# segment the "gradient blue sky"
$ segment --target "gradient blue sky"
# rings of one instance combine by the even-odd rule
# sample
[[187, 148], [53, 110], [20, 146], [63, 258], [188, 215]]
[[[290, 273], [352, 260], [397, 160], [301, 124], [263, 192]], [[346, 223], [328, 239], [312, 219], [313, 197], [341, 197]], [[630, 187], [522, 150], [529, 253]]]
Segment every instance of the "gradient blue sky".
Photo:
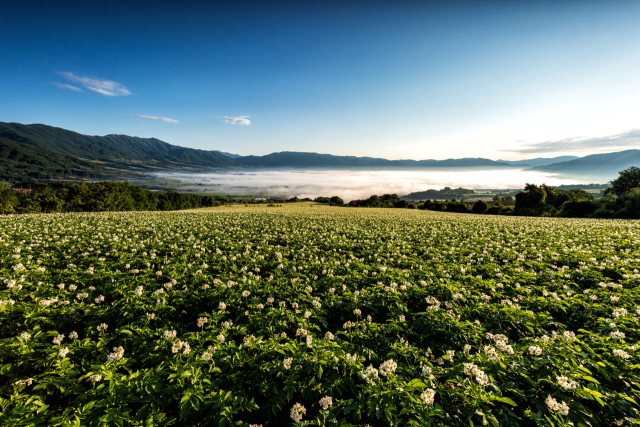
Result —
[[[417, 159], [462, 157], [521, 158], [616, 151], [640, 146], [640, 2], [537, 1], [471, 2], [362, 2], [334, 1], [258, 2], [117, 2], [14, 1], [0, 5], [0, 50], [3, 64], [0, 68], [0, 121], [47, 124], [93, 135], [115, 133], [157, 138], [182, 146], [259, 155], [277, 151], [312, 151], [332, 154]], [[135, 115], [173, 119], [169, 121], [145, 119]]]

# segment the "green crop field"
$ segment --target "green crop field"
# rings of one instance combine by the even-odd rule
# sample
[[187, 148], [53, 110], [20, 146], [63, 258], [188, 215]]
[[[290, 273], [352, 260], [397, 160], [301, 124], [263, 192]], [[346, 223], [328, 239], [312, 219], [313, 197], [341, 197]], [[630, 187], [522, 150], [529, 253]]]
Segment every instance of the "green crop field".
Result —
[[0, 422], [1, 426], [191, 426], [277, 426], [294, 425], [361, 426], [561, 426], [609, 426], [638, 424], [639, 381], [640, 223], [628, 221], [482, 216], [399, 209], [351, 209], [288, 203], [285, 207], [233, 207], [194, 211], [147, 213], [89, 213], [0, 216]]

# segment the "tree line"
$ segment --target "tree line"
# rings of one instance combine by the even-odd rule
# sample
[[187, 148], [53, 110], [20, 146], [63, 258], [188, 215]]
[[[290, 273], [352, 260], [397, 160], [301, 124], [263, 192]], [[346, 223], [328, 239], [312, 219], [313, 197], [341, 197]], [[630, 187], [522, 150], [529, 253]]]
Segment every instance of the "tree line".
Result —
[[30, 213], [83, 212], [118, 211], [166, 211], [218, 206], [226, 202], [227, 199], [179, 193], [174, 191], [166, 192], [156, 192], [125, 182], [101, 182], [88, 184], [84, 182], [76, 183], [54, 182], [49, 184], [29, 183], [27, 191], [16, 191], [8, 188], [0, 190], [0, 214]]
[[[358, 200], [345, 204], [339, 197], [325, 198], [315, 199], [336, 206], [398, 208], [415, 208], [425, 210], [448, 212], [478, 214], [532, 216], [586, 218], [617, 218], [640, 219], [640, 168], [632, 167], [618, 173], [619, 177], [611, 181], [602, 198], [596, 199], [593, 194], [579, 188], [564, 189], [545, 185], [526, 184], [523, 190], [515, 195], [515, 207], [504, 206], [501, 202], [512, 200], [510, 196], [501, 198], [494, 196], [492, 205], [478, 199], [473, 205], [452, 199], [448, 201], [426, 200], [420, 204], [410, 203], [401, 199], [395, 194], [386, 194], [380, 197], [375, 195], [363, 200]], [[594, 187], [591, 185], [584, 188]]]
[[605, 190], [602, 198], [596, 200], [593, 195], [582, 190], [572, 190], [566, 191], [545, 185], [537, 186], [533, 184], [527, 184], [522, 192], [518, 193], [515, 197], [516, 200], [514, 214], [525, 216], [575, 217], [586, 218], [617, 218], [640, 219], [640, 168], [632, 167], [618, 173], [619, 177], [610, 182], [611, 186]]

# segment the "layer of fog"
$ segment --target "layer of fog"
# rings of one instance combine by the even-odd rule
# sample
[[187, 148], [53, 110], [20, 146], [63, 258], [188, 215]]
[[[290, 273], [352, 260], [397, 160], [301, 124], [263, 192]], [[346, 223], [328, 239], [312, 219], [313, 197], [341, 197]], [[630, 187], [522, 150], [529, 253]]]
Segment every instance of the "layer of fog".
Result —
[[202, 184], [187, 188], [200, 192], [219, 193], [235, 195], [249, 195], [259, 197], [277, 196], [289, 198], [295, 196], [299, 198], [336, 195], [348, 200], [367, 198], [374, 194], [394, 193], [400, 195], [431, 189], [440, 189], [445, 187], [479, 189], [506, 189], [523, 188], [526, 183], [554, 185], [586, 183], [575, 180], [562, 179], [551, 174], [515, 169], [507, 170], [459, 170], [453, 171], [431, 170], [374, 171], [358, 170], [262, 170], [247, 172], [225, 172], [194, 174], [182, 173], [157, 173], [158, 177], [166, 177], [186, 183]]

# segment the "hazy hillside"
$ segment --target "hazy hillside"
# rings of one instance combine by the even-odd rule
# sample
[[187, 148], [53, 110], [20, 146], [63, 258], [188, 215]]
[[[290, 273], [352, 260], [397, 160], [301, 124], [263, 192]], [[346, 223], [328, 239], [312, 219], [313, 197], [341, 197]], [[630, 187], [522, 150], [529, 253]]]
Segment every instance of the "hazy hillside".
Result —
[[517, 161], [499, 160], [497, 161], [501, 162], [516, 166], [543, 166], [551, 164], [556, 163], [574, 160], [580, 158], [577, 156], [557, 156], [559, 157], [547, 158], [536, 158]]
[[472, 158], [437, 160], [388, 160], [379, 158], [346, 156], [337, 156], [325, 154], [302, 152], [280, 152], [262, 156], [246, 156], [235, 159], [236, 162], [246, 166], [267, 168], [274, 167], [315, 168], [359, 168], [363, 167], [378, 168], [415, 168], [428, 167], [432, 168], [443, 167], [510, 167], [510, 165], [483, 158]]
[[243, 157], [243, 156], [236, 154], [225, 152], [217, 150], [213, 150], [228, 157], [230, 157], [234, 159], [241, 157]]
[[468, 196], [476, 194], [474, 190], [461, 188], [455, 189], [448, 187], [444, 187], [446, 188], [440, 190], [432, 189], [424, 190], [426, 191], [414, 192], [409, 194], [401, 197], [401, 199], [406, 200], [412, 201], [427, 200], [434, 199], [432, 200], [453, 199], [459, 199], [464, 196]]
[[640, 150], [626, 150], [620, 152], [590, 155], [570, 161], [555, 163], [550, 165], [534, 167], [530, 170], [545, 172], [556, 173], [563, 175], [596, 177], [607, 180], [617, 177], [618, 172], [633, 166], [640, 166]]

